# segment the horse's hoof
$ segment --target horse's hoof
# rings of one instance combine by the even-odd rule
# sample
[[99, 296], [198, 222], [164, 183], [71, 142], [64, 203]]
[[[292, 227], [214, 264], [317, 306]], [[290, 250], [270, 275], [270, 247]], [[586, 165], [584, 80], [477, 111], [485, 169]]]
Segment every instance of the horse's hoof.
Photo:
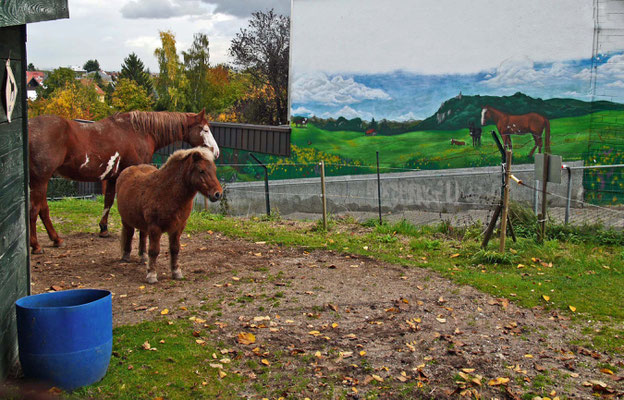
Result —
[[33, 248], [31, 252], [33, 254], [42, 254], [44, 253], [43, 249], [39, 247], [40, 248]]
[[130, 255], [128, 254], [124, 254], [121, 259], [122, 262], [130, 262], [131, 260]]
[[65, 247], [65, 244], [63, 240], [62, 239], [58, 239], [60, 240], [54, 242], [54, 247], [61, 248]]
[[101, 231], [99, 234], [99, 236], [103, 238], [107, 238], [111, 236], [110, 235], [108, 231]]
[[157, 277], [157, 276], [156, 272], [151, 272], [153, 273], [148, 273], [146, 279], [148, 284], [154, 284], [158, 282]]
[[180, 269], [179, 268], [177, 269], [172, 271], [172, 275], [173, 279], [177, 280], [181, 280], [185, 278], [184, 277]]
[[140, 263], [145, 264], [147, 264], [148, 258], [144, 255], [140, 255]]

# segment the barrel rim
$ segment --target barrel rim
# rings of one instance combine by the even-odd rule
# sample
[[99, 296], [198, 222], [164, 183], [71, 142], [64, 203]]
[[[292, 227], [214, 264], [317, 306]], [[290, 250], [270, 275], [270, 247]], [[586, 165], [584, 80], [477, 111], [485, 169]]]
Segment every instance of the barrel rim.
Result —
[[[43, 293], [33, 295], [25, 296], [15, 301], [16, 307], [29, 310], [61, 309], [71, 309], [85, 306], [110, 297], [112, 298], [112, 292], [105, 289], [72, 289], [60, 291]], [[33, 301], [37, 298], [48, 297], [56, 297], [70, 293], [85, 292], [92, 292], [90, 293], [98, 292], [102, 295], [90, 301], [74, 305], [64, 306], [35, 306], [24, 304]]]

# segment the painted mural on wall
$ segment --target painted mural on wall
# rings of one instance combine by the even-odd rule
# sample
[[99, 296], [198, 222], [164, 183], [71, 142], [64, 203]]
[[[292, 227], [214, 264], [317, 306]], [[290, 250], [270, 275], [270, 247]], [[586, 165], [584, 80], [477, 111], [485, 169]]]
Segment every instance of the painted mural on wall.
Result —
[[[563, 155], [564, 160], [593, 160], [608, 150], [608, 162], [623, 161], [624, 140], [613, 131], [624, 132], [624, 43], [615, 42], [596, 48], [594, 2], [585, 0], [470, 1], [432, 0], [427, 1], [393, 0], [382, 6], [377, 0], [294, 0], [292, 9], [291, 110], [293, 125], [293, 152], [295, 162], [318, 156], [326, 157], [360, 172], [371, 172], [361, 166], [374, 165], [376, 151], [380, 152], [382, 163], [386, 167], [428, 169], [498, 165], [501, 159], [489, 132], [496, 130], [513, 149], [515, 163], [532, 163], [534, 152], [548, 151]], [[600, 142], [610, 141], [607, 150]]]

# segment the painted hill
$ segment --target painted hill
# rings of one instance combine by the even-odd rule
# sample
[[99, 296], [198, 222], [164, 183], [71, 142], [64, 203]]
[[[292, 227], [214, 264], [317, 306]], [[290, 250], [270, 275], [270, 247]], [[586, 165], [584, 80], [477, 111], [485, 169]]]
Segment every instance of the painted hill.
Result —
[[523, 114], [531, 112], [536, 112], [545, 116], [550, 119], [581, 116], [600, 111], [613, 110], [624, 110], [624, 104], [610, 102], [606, 101], [588, 102], [572, 99], [555, 98], [546, 100], [531, 97], [519, 92], [511, 96], [465, 96], [459, 95], [444, 102], [435, 114], [422, 121], [417, 127], [418, 131], [429, 130], [454, 130], [467, 128], [469, 122], [473, 121], [476, 125], [480, 125], [481, 111], [483, 106], [488, 105], [511, 114]]

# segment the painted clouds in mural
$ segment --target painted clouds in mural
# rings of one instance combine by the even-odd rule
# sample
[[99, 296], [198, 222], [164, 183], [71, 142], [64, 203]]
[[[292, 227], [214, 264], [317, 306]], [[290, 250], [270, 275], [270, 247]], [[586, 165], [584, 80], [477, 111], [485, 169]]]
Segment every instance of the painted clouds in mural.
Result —
[[[425, 1], [397, 0], [381, 3], [375, 0], [294, 0], [292, 14], [291, 116], [306, 117], [309, 126], [295, 129], [293, 142], [351, 160], [367, 161], [371, 146], [393, 151], [392, 163], [428, 168], [486, 165], [496, 162], [470, 146], [460, 149], [448, 147], [458, 142], [473, 143], [470, 127], [485, 125], [482, 130], [502, 129], [493, 118], [481, 122], [483, 107], [487, 105], [507, 115], [534, 113], [551, 122], [553, 152], [580, 156], [581, 148], [586, 150], [592, 119], [599, 113], [601, 120], [615, 119], [624, 112], [624, 43], [615, 42], [596, 50], [594, 2], [583, 0], [470, 1], [436, 0]], [[514, 146], [526, 157], [542, 137], [510, 128], [505, 134], [519, 134], [512, 138]], [[465, 152], [462, 161], [445, 162], [459, 152]]]

